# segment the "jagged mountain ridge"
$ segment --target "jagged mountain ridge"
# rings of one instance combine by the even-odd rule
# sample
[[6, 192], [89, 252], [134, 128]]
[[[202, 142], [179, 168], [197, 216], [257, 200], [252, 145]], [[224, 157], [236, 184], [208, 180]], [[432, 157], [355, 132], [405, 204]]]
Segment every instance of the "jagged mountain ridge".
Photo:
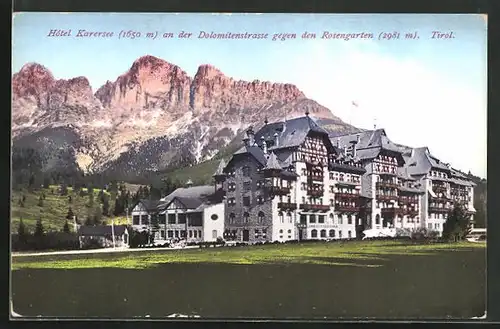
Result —
[[[117, 171], [128, 174], [162, 170], [174, 166], [191, 165], [211, 158], [239, 139], [243, 130], [250, 125], [260, 126], [266, 117], [270, 122], [300, 116], [307, 111], [313, 116], [320, 118], [333, 131], [349, 132], [357, 130], [333, 115], [331, 111], [305, 96], [295, 85], [256, 81], [240, 81], [226, 76], [218, 69], [210, 65], [201, 65], [193, 78], [179, 67], [159, 58], [147, 55], [136, 60], [128, 70], [113, 81], [108, 81], [93, 94], [88, 78], [56, 79], [48, 69], [37, 63], [28, 63], [12, 77], [12, 132], [14, 145], [35, 145], [54, 158], [55, 153], [67, 152], [63, 159], [72, 159], [68, 165], [76, 166], [87, 172], [104, 172]], [[47, 142], [51, 147], [43, 147]]]

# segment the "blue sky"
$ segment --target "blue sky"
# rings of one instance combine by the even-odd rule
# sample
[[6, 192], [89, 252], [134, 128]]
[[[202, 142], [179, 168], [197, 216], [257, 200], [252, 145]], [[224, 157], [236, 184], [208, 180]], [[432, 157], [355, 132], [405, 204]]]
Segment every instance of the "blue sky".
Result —
[[[56, 78], [69, 78], [86, 75], [95, 91], [107, 80], [113, 81], [130, 67], [134, 60], [146, 54], [157, 56], [179, 66], [192, 76], [200, 64], [212, 64], [227, 75], [237, 79], [294, 83], [309, 97], [330, 108], [334, 114], [346, 121], [363, 128], [384, 127], [391, 140], [413, 146], [428, 146], [433, 154], [459, 168], [486, 177], [486, 95], [487, 91], [486, 32], [486, 18], [480, 15], [397, 15], [259, 14], [143, 14], [75, 13], [22, 13], [15, 16], [13, 22], [13, 72], [17, 72], [27, 62], [37, 62], [49, 68]], [[162, 39], [74, 38], [78, 29], [93, 31], [113, 31], [116, 37], [122, 29], [142, 32], [171, 32], [177, 35], [181, 31], [194, 33], [190, 39]], [[199, 31], [266, 33], [297, 33], [298, 39], [282, 41], [260, 40], [217, 40], [197, 39]], [[373, 33], [374, 40], [326, 40], [320, 38], [324, 31], [339, 33]], [[46, 37], [50, 29], [72, 29], [73, 37]], [[377, 40], [380, 32], [400, 32], [400, 40]], [[454, 32], [454, 39], [431, 39], [432, 31]], [[306, 31], [316, 33], [317, 39], [303, 40], [299, 36]], [[419, 36], [418, 40], [404, 40], [404, 33], [416, 31]], [[353, 100], [359, 105], [356, 109], [351, 106]]]

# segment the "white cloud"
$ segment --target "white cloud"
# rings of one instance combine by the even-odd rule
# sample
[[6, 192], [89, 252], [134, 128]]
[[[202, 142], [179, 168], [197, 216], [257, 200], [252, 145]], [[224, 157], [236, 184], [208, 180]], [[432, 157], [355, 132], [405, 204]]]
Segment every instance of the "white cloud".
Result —
[[[318, 42], [295, 56], [295, 64], [301, 68], [288, 75], [304, 91], [306, 95], [331, 109], [334, 114], [358, 127], [372, 128], [376, 116], [377, 126], [385, 128], [388, 135], [395, 142], [417, 147], [428, 146], [434, 155], [460, 169], [486, 177], [486, 89], [482, 90], [476, 86], [468, 88], [434, 72], [415, 60], [403, 60], [379, 53], [375, 43], [358, 42], [335, 42], [335, 53], [339, 55], [332, 58], [328, 43]], [[352, 101], [356, 102], [360, 107], [353, 109]]]

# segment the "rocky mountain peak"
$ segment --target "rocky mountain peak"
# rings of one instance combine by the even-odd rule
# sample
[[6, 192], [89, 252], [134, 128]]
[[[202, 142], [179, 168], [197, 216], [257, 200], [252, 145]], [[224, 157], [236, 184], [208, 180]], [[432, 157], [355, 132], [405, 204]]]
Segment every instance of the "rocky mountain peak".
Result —
[[37, 63], [28, 63], [23, 66], [20, 71], [14, 74], [12, 80], [12, 90], [14, 98], [29, 97], [33, 96], [38, 99], [43, 94], [49, 91], [53, 87], [55, 80], [51, 72], [45, 67]]
[[96, 91], [95, 96], [100, 99], [103, 105], [108, 107], [117, 106], [128, 108], [142, 108], [159, 107], [164, 109], [174, 106], [188, 104], [189, 96], [189, 88], [191, 80], [187, 73], [177, 66], [159, 58], [149, 55], [145, 55], [134, 61], [129, 70], [117, 78], [115, 82], [108, 82]]

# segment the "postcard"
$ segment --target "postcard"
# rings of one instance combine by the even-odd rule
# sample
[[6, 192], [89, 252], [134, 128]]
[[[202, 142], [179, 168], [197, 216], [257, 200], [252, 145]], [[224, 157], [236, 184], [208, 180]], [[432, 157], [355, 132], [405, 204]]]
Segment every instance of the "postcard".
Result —
[[20, 12], [13, 14], [12, 101], [11, 286], [11, 319], [168, 319], [176, 318], [253, 320], [460, 320], [486, 317], [486, 170], [487, 21], [485, 15], [375, 14], [115, 13]]

